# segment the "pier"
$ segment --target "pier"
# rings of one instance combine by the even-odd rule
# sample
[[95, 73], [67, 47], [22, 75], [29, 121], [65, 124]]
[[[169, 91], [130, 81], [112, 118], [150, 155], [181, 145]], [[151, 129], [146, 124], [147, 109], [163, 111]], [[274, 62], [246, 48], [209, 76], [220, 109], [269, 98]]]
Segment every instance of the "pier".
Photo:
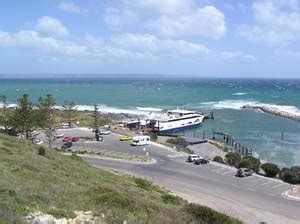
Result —
[[[242, 156], [246, 156], [248, 155], [252, 156], [253, 154], [253, 149], [246, 146], [241, 143], [234, 138], [230, 134], [223, 132], [219, 132], [213, 131], [213, 140], [216, 141], [223, 143], [230, 148], [232, 152], [236, 152]], [[221, 136], [221, 138], [218, 138], [218, 136]]]

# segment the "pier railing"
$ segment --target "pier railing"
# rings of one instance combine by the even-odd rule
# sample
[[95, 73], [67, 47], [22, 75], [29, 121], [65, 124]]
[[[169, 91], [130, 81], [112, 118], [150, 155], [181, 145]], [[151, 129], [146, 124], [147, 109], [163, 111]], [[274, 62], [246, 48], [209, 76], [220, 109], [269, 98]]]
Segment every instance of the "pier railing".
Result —
[[[234, 138], [230, 134], [223, 132], [219, 132], [213, 131], [213, 135], [212, 139], [219, 142], [223, 143], [230, 148], [233, 152], [237, 152], [238, 153], [242, 156], [251, 155], [252, 157], [253, 153], [253, 149], [246, 146], [241, 143]], [[217, 138], [220, 137], [221, 135], [221, 138]]]

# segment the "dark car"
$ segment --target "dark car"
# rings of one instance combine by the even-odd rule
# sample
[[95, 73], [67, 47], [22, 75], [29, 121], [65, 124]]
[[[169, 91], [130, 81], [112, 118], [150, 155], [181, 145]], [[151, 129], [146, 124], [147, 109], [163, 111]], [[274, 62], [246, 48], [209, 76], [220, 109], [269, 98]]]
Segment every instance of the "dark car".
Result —
[[194, 161], [194, 164], [198, 165], [207, 164], [209, 163], [209, 161], [205, 159], [201, 158], [202, 159], [198, 159]]
[[254, 171], [248, 168], [239, 168], [237, 171], [236, 176], [239, 177], [244, 177], [251, 176], [254, 172]]
[[61, 149], [67, 149], [72, 147], [73, 145], [73, 143], [71, 142], [65, 142], [61, 147]]

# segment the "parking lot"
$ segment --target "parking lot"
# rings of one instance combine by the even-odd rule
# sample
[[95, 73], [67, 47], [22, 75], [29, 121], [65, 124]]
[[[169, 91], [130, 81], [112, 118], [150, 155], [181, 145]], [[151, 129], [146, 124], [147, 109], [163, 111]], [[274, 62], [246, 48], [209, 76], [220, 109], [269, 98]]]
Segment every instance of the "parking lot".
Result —
[[[74, 143], [72, 149], [117, 154], [121, 157], [132, 156], [145, 156], [147, 152], [157, 162], [148, 164], [134, 163], [127, 163], [119, 161], [104, 160], [100, 158], [83, 158], [88, 162], [93, 165], [107, 169], [144, 177], [152, 180], [158, 184], [179, 193], [191, 201], [204, 204], [211, 207], [231, 214], [232, 211], [237, 212], [236, 215], [258, 223], [257, 220], [272, 223], [287, 223], [286, 216], [294, 220], [300, 218], [298, 212], [300, 204], [296, 201], [286, 199], [282, 197], [282, 193], [289, 189], [290, 185], [279, 180], [267, 178], [255, 174], [246, 178], [235, 177], [236, 169], [228, 166], [210, 161], [210, 164], [200, 165], [196, 165], [186, 162], [187, 154], [175, 152], [173, 149], [157, 144], [150, 144], [146, 146], [131, 146], [129, 141], [123, 142], [119, 140], [120, 135], [112, 133], [109, 135], [104, 135], [104, 142], [89, 141], [95, 136], [92, 130], [65, 129], [59, 131], [70, 137], [80, 137], [79, 141]], [[52, 143], [59, 148], [63, 143], [61, 138]], [[280, 220], [276, 222], [273, 220]]]
[[236, 175], [237, 169], [232, 167], [218, 166], [220, 164], [210, 162], [210, 164], [204, 165], [195, 165], [191, 163], [190, 166], [195, 166], [201, 170], [201, 172], [208, 172], [212, 173], [212, 176], [216, 176], [216, 178], [221, 179], [226, 178], [227, 183], [229, 180], [231, 186], [238, 187], [242, 187], [247, 189], [251, 191], [265, 191], [268, 195], [272, 196], [276, 196], [281, 195], [281, 193], [289, 189], [291, 184], [285, 183], [280, 180], [268, 178], [255, 174], [251, 176], [245, 177], [237, 177]]

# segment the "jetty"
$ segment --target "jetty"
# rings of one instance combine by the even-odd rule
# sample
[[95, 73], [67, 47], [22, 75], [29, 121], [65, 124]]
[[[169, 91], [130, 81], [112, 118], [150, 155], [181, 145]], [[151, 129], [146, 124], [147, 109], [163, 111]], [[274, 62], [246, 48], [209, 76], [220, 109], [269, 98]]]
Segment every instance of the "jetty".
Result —
[[284, 111], [281, 110], [275, 107], [266, 106], [262, 105], [246, 105], [242, 106], [242, 109], [252, 109], [262, 111], [264, 113], [270, 114], [276, 116], [282, 117], [297, 121], [300, 121], [300, 115], [298, 115]]

